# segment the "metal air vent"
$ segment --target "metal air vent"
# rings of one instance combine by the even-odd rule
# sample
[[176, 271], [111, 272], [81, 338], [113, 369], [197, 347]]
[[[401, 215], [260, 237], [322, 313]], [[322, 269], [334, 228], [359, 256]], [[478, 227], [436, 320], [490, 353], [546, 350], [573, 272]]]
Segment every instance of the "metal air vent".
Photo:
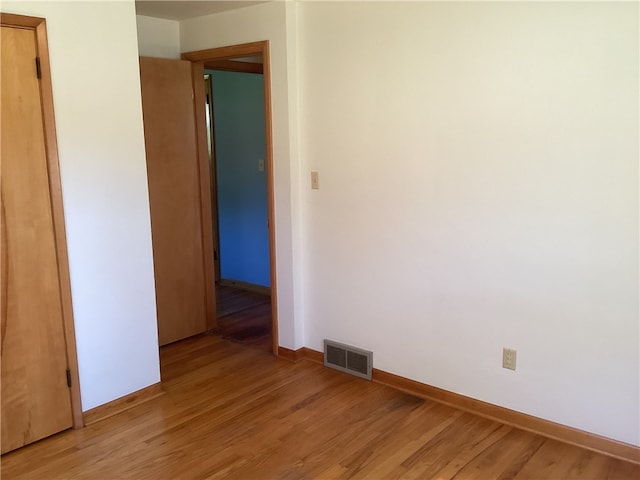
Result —
[[365, 379], [371, 380], [372, 376], [372, 360], [373, 352], [325, 339], [324, 342], [324, 365]]

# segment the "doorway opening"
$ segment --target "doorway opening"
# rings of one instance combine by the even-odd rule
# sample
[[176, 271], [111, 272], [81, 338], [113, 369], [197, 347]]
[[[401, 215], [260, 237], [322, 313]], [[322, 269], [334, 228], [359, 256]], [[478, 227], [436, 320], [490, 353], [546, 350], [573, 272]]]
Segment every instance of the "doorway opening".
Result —
[[217, 63], [205, 65], [204, 78], [206, 105], [207, 134], [212, 197], [212, 214], [217, 326], [216, 333], [235, 341], [270, 348], [271, 341], [269, 246], [265, 152], [266, 148], [265, 133], [264, 88], [261, 55], [235, 61], [231, 60], [218, 67]]
[[[211, 186], [211, 196], [202, 195], [203, 211], [211, 211], [211, 234], [209, 243], [213, 256], [213, 271], [210, 277], [216, 287], [216, 320], [208, 326], [210, 331], [232, 340], [255, 345], [268, 345], [276, 356], [278, 351], [274, 214], [273, 159], [272, 151], [270, 86], [268, 41], [184, 53], [181, 58], [191, 61], [194, 78], [195, 103], [207, 107], [196, 113], [196, 128], [199, 136], [206, 136], [208, 145], [207, 162], [200, 161], [201, 169], [207, 171]], [[247, 105], [248, 97], [253, 97], [253, 104]]]

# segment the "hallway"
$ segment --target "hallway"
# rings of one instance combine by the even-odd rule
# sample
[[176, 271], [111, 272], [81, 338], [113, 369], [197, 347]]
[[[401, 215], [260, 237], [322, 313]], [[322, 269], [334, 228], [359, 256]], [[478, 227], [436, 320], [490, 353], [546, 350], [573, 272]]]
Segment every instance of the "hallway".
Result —
[[271, 304], [269, 296], [232, 287], [216, 285], [216, 294], [218, 326], [208, 334], [218, 335], [225, 339], [245, 345], [257, 347], [271, 352], [272, 346], [271, 319]]

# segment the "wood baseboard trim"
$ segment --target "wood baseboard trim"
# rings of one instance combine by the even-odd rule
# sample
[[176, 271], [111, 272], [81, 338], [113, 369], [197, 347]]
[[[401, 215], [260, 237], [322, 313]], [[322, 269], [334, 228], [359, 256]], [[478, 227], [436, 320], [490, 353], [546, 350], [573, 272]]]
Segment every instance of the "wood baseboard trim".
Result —
[[235, 288], [267, 296], [271, 296], [271, 288], [259, 285], [249, 283], [241, 281], [229, 279], [221, 279], [217, 282], [222, 286], [226, 286]]
[[296, 363], [305, 358], [304, 354], [303, 349], [294, 350], [279, 346], [278, 349], [278, 357], [291, 362]]
[[[422, 398], [428, 399], [508, 425], [566, 443], [597, 452], [605, 455], [640, 465], [640, 447], [628, 444], [519, 412], [478, 400], [373, 368], [372, 381], [404, 392]], [[323, 353], [304, 347], [295, 351], [290, 350], [294, 356], [323, 364]]]
[[633, 463], [640, 464], [640, 448], [635, 446], [543, 419], [478, 400], [382, 371], [373, 369], [373, 381], [424, 398], [436, 401], [511, 426], [538, 434], [549, 438], [590, 450]]
[[83, 413], [84, 421], [85, 426], [91, 425], [97, 422], [101, 421], [130, 409], [164, 394], [161, 383], [159, 382], [152, 385], [89, 410]]
[[302, 348], [297, 351], [301, 351], [302, 357], [318, 363], [324, 364], [324, 356], [323, 352], [321, 352], [305, 347]]

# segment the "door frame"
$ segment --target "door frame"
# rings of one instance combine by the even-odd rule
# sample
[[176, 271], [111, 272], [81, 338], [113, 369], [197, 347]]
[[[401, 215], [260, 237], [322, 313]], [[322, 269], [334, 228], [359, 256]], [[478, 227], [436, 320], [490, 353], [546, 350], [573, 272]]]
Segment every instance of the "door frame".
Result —
[[39, 82], [48, 173], [51, 205], [60, 290], [64, 334], [65, 338], [67, 367], [69, 371], [71, 408], [73, 428], [82, 428], [84, 424], [81, 399], [71, 289], [63, 203], [60, 174], [51, 78], [46, 23], [44, 18], [4, 13], [0, 13], [0, 24], [4, 27], [9, 27], [33, 30], [35, 35], [37, 52], [39, 60], [41, 77]]
[[[205, 104], [204, 93], [204, 69], [210, 62], [212, 68], [216, 68], [214, 64], [237, 58], [262, 55], [263, 61], [263, 71], [266, 151], [267, 197], [269, 241], [272, 332], [272, 350], [274, 355], [278, 355], [277, 283], [276, 278], [275, 229], [274, 200], [274, 176], [272, 131], [271, 90], [269, 47], [269, 41], [260, 41], [250, 43], [186, 52], [181, 55], [181, 59], [190, 61], [192, 65], [194, 88], [194, 100], [196, 107], [196, 125], [200, 174], [203, 223], [203, 244], [205, 248], [205, 269], [208, 274], [207, 283], [213, 276], [213, 250], [210, 177], [209, 164], [206, 142], [206, 124], [204, 108], [198, 107]], [[206, 255], [210, 255], [210, 260]], [[215, 310], [213, 314], [215, 319]]]
[[209, 167], [210, 171], [211, 200], [212, 204], [212, 220], [214, 257], [214, 276], [215, 282], [219, 282], [221, 278], [219, 234], [218, 211], [217, 188], [216, 156], [215, 151], [214, 116], [212, 88], [213, 82], [211, 75], [205, 75], [205, 95], [207, 108], [209, 115], [210, 124], [207, 132], [209, 140], [208, 144], [210, 159]]

